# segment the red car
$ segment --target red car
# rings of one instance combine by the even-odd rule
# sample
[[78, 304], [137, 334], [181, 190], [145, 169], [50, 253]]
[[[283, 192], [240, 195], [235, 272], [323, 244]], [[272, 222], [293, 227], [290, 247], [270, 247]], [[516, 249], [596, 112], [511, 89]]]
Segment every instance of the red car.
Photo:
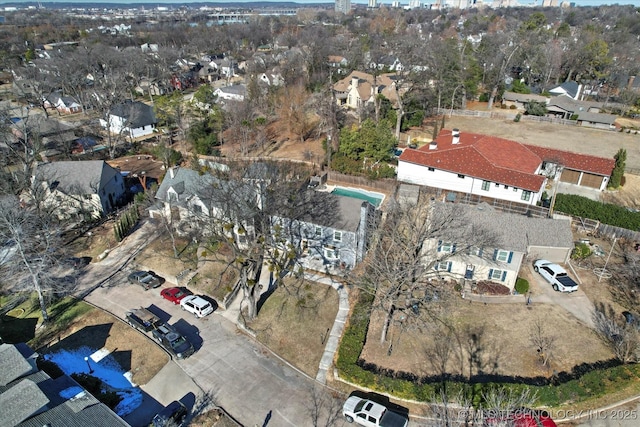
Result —
[[518, 427], [557, 427], [557, 424], [549, 417], [548, 413], [544, 411], [528, 410], [520, 410], [504, 417], [493, 417], [485, 418], [484, 423], [484, 427], [499, 427], [503, 426]]
[[192, 294], [188, 290], [176, 287], [169, 288], [163, 289], [160, 293], [162, 297], [175, 304], [178, 305], [183, 298]]

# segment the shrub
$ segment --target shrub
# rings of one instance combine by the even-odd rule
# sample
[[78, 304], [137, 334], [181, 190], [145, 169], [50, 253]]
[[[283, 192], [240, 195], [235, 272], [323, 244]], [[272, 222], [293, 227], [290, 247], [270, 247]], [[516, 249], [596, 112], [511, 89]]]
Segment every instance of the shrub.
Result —
[[576, 260], [583, 259], [591, 255], [592, 252], [590, 248], [586, 243], [580, 242], [575, 245], [575, 246], [572, 252], [571, 257], [571, 258]]
[[96, 398], [113, 410], [119, 404], [122, 399], [115, 391], [104, 391], [103, 383], [100, 379], [87, 374], [82, 373], [80, 374], [71, 374], [71, 377]]
[[635, 231], [640, 230], [640, 213], [636, 212], [632, 212], [623, 207], [616, 205], [603, 203], [579, 196], [560, 193], [556, 195], [555, 207], [556, 211], [562, 212], [570, 215], [597, 220], [603, 223]]
[[519, 277], [518, 277], [516, 281], [515, 288], [516, 292], [520, 294], [526, 294], [529, 290], [529, 283], [526, 279]]
[[514, 110], [518, 108], [514, 105], [512, 105], [508, 108], [512, 110]]
[[483, 282], [478, 282], [476, 288], [475, 292], [484, 294], [493, 295], [508, 295], [511, 293], [509, 288], [501, 284], [493, 282], [487, 281], [481, 281]]
[[521, 114], [519, 113], [515, 116], [514, 121], [515, 122], [519, 122], [521, 119]]

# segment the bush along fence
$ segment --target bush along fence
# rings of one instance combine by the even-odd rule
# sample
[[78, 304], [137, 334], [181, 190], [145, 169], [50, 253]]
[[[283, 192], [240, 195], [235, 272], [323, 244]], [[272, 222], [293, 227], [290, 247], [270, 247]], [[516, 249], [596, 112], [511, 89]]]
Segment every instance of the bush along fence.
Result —
[[137, 223], [139, 219], [138, 205], [134, 204], [121, 214], [118, 218], [114, 225], [114, 230], [115, 236], [118, 242], [122, 241], [130, 232], [134, 228]]
[[483, 390], [498, 388], [506, 389], [517, 392], [527, 387], [538, 396], [538, 406], [555, 407], [569, 403], [573, 404], [603, 396], [640, 381], [640, 364], [621, 364], [617, 359], [575, 366], [571, 372], [560, 372], [551, 377], [523, 377], [480, 374], [469, 378], [457, 375], [435, 376], [419, 376], [411, 373], [382, 368], [359, 358], [365, 344], [373, 300], [373, 296], [361, 294], [354, 308], [348, 325], [345, 330], [339, 350], [336, 365], [340, 379], [378, 392], [390, 394], [401, 399], [423, 402], [440, 401], [440, 393], [444, 391], [451, 399], [461, 393], [471, 393], [475, 396], [481, 396]]

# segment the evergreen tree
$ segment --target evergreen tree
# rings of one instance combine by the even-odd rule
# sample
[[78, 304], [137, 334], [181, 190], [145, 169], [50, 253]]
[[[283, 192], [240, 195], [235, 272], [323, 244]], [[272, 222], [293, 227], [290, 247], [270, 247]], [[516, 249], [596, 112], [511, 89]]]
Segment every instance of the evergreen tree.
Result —
[[615, 165], [610, 178], [608, 186], [610, 188], [615, 188], [620, 187], [624, 173], [626, 164], [627, 154], [626, 149], [621, 148], [614, 157], [615, 161]]

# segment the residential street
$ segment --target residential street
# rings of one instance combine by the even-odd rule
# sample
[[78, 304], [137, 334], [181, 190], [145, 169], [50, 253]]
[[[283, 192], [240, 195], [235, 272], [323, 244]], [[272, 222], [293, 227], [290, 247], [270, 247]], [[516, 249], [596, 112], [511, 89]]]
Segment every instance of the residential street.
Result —
[[[268, 349], [238, 331], [235, 325], [223, 316], [215, 313], [203, 319], [197, 319], [162, 298], [159, 293], [161, 288], [145, 291], [138, 286], [127, 283], [128, 269], [119, 270], [120, 266], [138, 249], [152, 238], [153, 224], [146, 222], [130, 239], [116, 249], [103, 261], [89, 266], [81, 281], [81, 287], [85, 289], [100, 283], [98, 287], [85, 297], [87, 301], [122, 318], [127, 310], [142, 306], [148, 308], [163, 319], [174, 325], [194, 343], [197, 352], [186, 360], [176, 362], [188, 376], [181, 377], [167, 368], [160, 371], [150, 383], [141, 387], [147, 394], [144, 405], [128, 418], [142, 423], [146, 421], [140, 412], [146, 416], [150, 413], [146, 405], [158, 408], [158, 402], [165, 404], [174, 399], [179, 399], [190, 391], [197, 395], [203, 394], [190, 384], [189, 376], [215, 404], [223, 408], [240, 423], [246, 426], [262, 425], [277, 426], [313, 425], [310, 410], [313, 389], [316, 382], [274, 357]], [[172, 379], [166, 382], [165, 375]]]

